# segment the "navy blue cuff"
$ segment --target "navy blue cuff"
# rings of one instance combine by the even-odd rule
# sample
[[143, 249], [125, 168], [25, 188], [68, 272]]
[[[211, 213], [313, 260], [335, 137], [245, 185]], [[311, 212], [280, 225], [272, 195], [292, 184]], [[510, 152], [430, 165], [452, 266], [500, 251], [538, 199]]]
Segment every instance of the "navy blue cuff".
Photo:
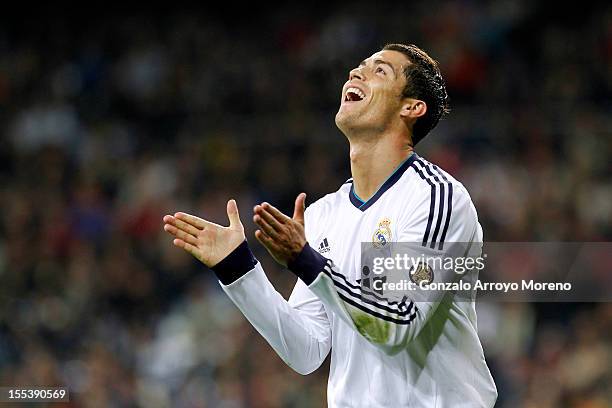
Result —
[[315, 251], [307, 242], [299, 255], [298, 255], [296, 259], [288, 264], [288, 269], [300, 278], [306, 285], [310, 285], [324, 269], [327, 259], [316, 251]]
[[250, 249], [246, 240], [245, 240], [225, 258], [211, 268], [221, 282], [225, 285], [230, 284], [238, 279], [254, 268], [257, 263], [257, 261]]

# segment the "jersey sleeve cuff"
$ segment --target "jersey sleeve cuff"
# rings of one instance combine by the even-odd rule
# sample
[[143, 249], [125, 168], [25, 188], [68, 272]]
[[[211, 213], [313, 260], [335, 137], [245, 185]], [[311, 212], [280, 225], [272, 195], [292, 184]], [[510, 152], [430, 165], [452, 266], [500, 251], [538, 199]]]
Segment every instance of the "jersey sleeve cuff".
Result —
[[246, 240], [245, 240], [225, 258], [211, 268], [221, 283], [225, 285], [229, 285], [253, 269], [257, 263], [257, 261], [250, 249]]
[[296, 259], [288, 264], [288, 269], [300, 278], [306, 285], [310, 285], [324, 269], [324, 267], [328, 260], [316, 251], [307, 243], [306, 244]]

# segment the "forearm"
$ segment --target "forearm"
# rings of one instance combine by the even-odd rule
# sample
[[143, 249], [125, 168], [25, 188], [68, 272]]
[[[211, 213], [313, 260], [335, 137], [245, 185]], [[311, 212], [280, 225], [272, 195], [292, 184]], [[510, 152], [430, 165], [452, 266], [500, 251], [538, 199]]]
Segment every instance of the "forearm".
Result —
[[325, 306], [334, 312], [350, 326], [373, 344], [380, 347], [388, 353], [395, 353], [416, 337], [423, 326], [434, 311], [437, 304], [433, 302], [415, 302], [408, 298], [401, 302], [393, 301], [383, 298], [371, 291], [365, 292], [364, 288], [348, 281], [343, 273], [338, 270], [331, 260], [324, 257], [307, 245], [295, 261], [290, 264], [289, 268], [305, 282], [313, 293], [318, 296]]
[[295, 308], [278, 293], [267, 278], [261, 266], [252, 255], [246, 241], [218, 265], [213, 268], [221, 283], [222, 288], [254, 327], [267, 341], [284, 361], [296, 371], [302, 374], [310, 373], [320, 366], [329, 351], [330, 345], [329, 327], [325, 317], [311, 315]]

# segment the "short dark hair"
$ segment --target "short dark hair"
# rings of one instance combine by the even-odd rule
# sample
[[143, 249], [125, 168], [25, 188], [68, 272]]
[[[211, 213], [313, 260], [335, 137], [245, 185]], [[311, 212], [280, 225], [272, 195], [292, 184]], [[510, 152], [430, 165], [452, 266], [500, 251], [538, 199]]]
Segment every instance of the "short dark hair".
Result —
[[424, 101], [427, 106], [427, 112], [421, 117], [417, 119], [413, 127], [413, 144], [415, 145], [425, 137], [437, 124], [442, 116], [450, 111], [449, 106], [449, 99], [443, 79], [437, 62], [424, 51], [415, 45], [395, 44], [386, 44], [382, 50], [390, 50], [400, 52], [406, 56], [411, 63], [405, 68], [404, 73], [407, 83], [402, 92], [402, 97], [406, 97], [418, 99]]

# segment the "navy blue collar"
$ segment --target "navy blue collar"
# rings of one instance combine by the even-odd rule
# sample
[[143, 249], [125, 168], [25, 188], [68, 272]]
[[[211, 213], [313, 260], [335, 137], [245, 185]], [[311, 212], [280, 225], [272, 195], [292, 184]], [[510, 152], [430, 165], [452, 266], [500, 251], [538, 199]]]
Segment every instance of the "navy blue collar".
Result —
[[350, 201], [355, 207], [362, 211], [364, 211], [371, 206], [389, 189], [396, 183], [417, 157], [416, 153], [412, 152], [408, 158], [401, 163], [387, 179], [370, 199], [366, 201], [362, 200], [354, 191], [354, 184], [352, 181], [349, 195]]

